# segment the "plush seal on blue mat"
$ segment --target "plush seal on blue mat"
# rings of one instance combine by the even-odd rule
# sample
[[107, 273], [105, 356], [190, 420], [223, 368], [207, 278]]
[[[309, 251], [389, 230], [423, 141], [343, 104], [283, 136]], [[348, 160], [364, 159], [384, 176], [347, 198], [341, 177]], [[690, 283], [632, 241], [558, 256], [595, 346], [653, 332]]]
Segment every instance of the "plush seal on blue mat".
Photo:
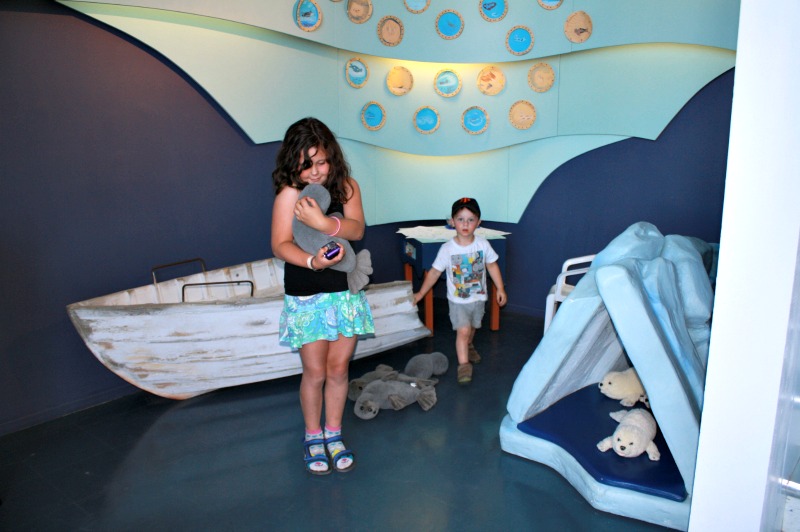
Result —
[[619, 423], [612, 436], [607, 437], [597, 443], [597, 448], [603, 452], [613, 448], [616, 454], [625, 458], [634, 458], [646, 452], [650, 460], [657, 462], [660, 458], [660, 453], [653, 440], [656, 435], [657, 426], [654, 417], [645, 409], [638, 408], [631, 410], [622, 410], [610, 413], [610, 417]]

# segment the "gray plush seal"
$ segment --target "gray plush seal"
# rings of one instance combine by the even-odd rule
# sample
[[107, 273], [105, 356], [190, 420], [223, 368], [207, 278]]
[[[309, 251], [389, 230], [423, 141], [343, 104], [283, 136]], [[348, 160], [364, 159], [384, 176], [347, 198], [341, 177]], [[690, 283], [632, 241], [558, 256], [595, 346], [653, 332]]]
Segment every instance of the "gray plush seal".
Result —
[[[369, 283], [369, 276], [373, 271], [370, 252], [366, 249], [355, 254], [349, 242], [345, 239], [330, 236], [320, 231], [309, 227], [295, 218], [292, 222], [292, 228], [295, 241], [299, 247], [310, 254], [314, 254], [329, 242], [334, 241], [344, 249], [345, 254], [342, 260], [330, 268], [347, 273], [348, 285], [351, 293], [357, 293]], [[324, 186], [316, 184], [309, 184], [300, 192], [299, 199], [307, 197], [314, 198], [323, 213], [328, 211], [331, 201], [330, 193]], [[343, 218], [343, 214], [337, 212], [330, 215], [334, 217]]]

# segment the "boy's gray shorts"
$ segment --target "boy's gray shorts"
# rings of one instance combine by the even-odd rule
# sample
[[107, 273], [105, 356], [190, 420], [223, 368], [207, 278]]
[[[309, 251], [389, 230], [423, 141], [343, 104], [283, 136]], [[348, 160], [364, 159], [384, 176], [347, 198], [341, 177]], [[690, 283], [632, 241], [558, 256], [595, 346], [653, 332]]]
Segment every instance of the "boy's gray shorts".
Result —
[[454, 303], [448, 299], [449, 310], [449, 314], [454, 331], [469, 325], [476, 329], [480, 328], [485, 311], [485, 301], [480, 301], [468, 303]]

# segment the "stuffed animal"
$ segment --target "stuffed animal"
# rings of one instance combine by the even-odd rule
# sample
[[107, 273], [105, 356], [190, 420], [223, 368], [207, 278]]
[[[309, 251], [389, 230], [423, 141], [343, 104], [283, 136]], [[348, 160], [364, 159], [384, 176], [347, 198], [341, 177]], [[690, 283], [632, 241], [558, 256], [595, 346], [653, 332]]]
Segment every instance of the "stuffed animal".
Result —
[[405, 367], [403, 374], [413, 378], [424, 379], [429, 379], [433, 376], [443, 375], [449, 369], [449, 362], [446, 356], [440, 352], [432, 352], [434, 353], [420, 354], [416, 355], [409, 360]]
[[383, 364], [379, 364], [375, 370], [366, 373], [360, 377], [350, 380], [348, 387], [348, 399], [356, 401], [366, 386], [374, 380], [396, 380], [399, 373], [390, 366]]
[[[295, 241], [300, 248], [309, 253], [314, 254], [329, 242], [334, 241], [344, 249], [345, 254], [342, 260], [330, 268], [339, 271], [347, 272], [348, 286], [352, 293], [357, 293], [369, 283], [369, 276], [373, 271], [370, 252], [366, 249], [355, 254], [349, 242], [345, 239], [330, 236], [307, 226], [295, 218], [292, 222], [292, 228]], [[309, 184], [300, 192], [299, 199], [310, 197], [316, 201], [323, 213], [328, 211], [331, 201], [330, 193], [324, 186], [316, 184]], [[343, 218], [342, 214], [335, 212], [332, 217]]]
[[407, 363], [403, 373], [398, 372], [390, 366], [383, 364], [379, 364], [376, 369], [350, 381], [348, 387], [348, 399], [355, 401], [369, 383], [375, 380], [397, 380], [408, 383], [414, 383], [419, 386], [435, 385], [439, 380], [431, 377], [444, 374], [450, 365], [446, 356], [440, 352], [416, 354]]
[[366, 420], [373, 419], [381, 409], [390, 409], [399, 410], [415, 402], [425, 411], [433, 407], [437, 401], [435, 389], [433, 385], [426, 385], [420, 386], [413, 382], [405, 382], [397, 380], [374, 380], [365, 387], [355, 403], [354, 412], [360, 418]]
[[649, 407], [648, 399], [644, 389], [634, 368], [628, 368], [627, 370], [620, 372], [613, 371], [606, 374], [598, 385], [600, 392], [612, 399], [619, 399], [621, 405], [628, 407], [634, 406], [639, 400]]
[[651, 461], [656, 461], [660, 460], [660, 454], [653, 440], [656, 434], [657, 425], [652, 415], [645, 409], [638, 408], [631, 410], [622, 410], [610, 413], [610, 417], [619, 423], [612, 436], [607, 437], [596, 444], [601, 453], [613, 448], [617, 455], [627, 458], [634, 458], [645, 452]]
[[417, 354], [407, 362], [403, 373], [393, 370], [390, 366], [382, 364], [377, 366], [376, 369], [350, 381], [348, 389], [348, 398], [356, 402], [354, 409], [356, 415], [362, 419], [373, 419], [380, 410], [389, 408], [399, 410], [416, 401], [426, 412], [436, 404], [437, 398], [434, 387], [438, 380], [432, 377], [444, 374], [450, 365], [447, 357], [441, 352]]

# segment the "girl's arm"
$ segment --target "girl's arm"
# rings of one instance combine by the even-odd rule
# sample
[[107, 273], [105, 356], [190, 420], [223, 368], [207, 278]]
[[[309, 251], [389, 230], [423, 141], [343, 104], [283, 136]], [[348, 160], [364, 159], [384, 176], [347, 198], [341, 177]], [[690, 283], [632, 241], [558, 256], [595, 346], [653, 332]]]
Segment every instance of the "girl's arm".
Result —
[[[347, 185], [351, 193], [347, 203], [344, 204], [344, 214], [345, 218], [341, 221], [341, 226], [336, 236], [351, 241], [357, 241], [363, 238], [365, 230], [365, 219], [360, 188], [356, 180], [352, 178], [347, 178]], [[329, 234], [336, 230], [336, 222], [331, 220], [333, 226], [328, 233]]]
[[365, 220], [360, 189], [357, 182], [353, 178], [348, 178], [346, 186], [349, 198], [344, 205], [344, 219], [340, 218], [338, 222], [331, 217], [324, 214], [314, 199], [310, 198], [305, 198], [298, 203], [295, 195], [293, 213], [299, 221], [312, 228], [332, 236], [336, 236], [351, 241], [357, 241], [363, 238], [365, 227]]

